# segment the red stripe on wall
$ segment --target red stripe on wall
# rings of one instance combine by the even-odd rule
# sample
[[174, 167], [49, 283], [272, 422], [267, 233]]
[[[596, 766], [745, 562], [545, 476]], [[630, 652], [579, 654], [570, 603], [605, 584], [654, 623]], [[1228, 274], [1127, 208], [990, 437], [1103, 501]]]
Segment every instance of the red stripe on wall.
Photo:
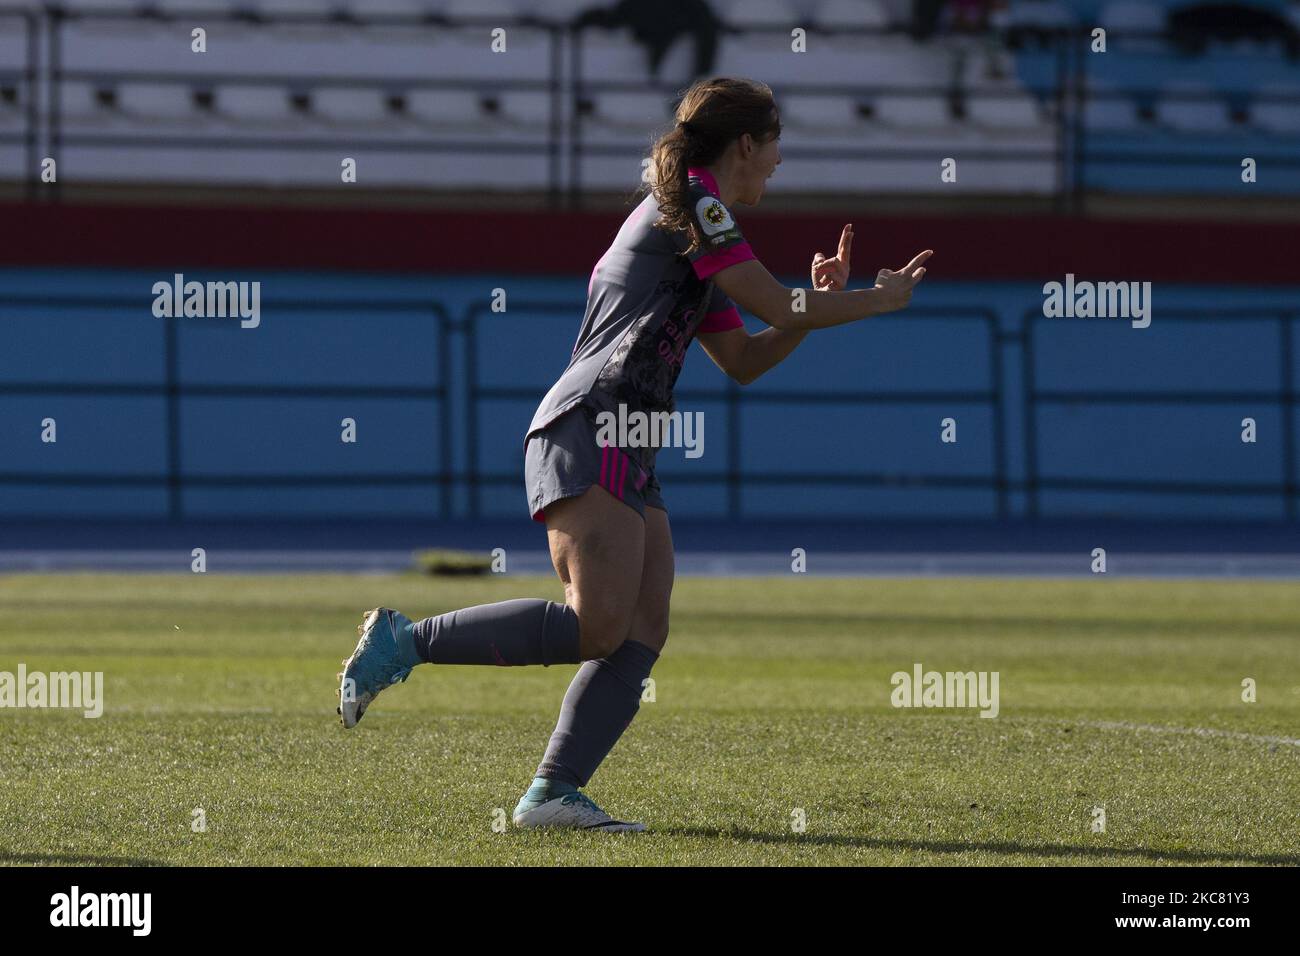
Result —
[[[630, 210], [623, 213], [456, 211], [326, 210], [297, 208], [202, 208], [0, 203], [0, 265], [171, 268], [297, 268], [388, 272], [588, 275]], [[927, 266], [930, 279], [1057, 279], [1070, 272], [1083, 279], [1290, 284], [1297, 281], [1293, 251], [1300, 246], [1300, 224], [1167, 221], [1077, 220], [1051, 216], [883, 218], [763, 214], [742, 215], [742, 227], [761, 261], [775, 274], [806, 275], [815, 250], [833, 251], [844, 221], [855, 221], [854, 269], [857, 280], [866, 283], [880, 267], [901, 268], [916, 252], [932, 247], [936, 255]]]

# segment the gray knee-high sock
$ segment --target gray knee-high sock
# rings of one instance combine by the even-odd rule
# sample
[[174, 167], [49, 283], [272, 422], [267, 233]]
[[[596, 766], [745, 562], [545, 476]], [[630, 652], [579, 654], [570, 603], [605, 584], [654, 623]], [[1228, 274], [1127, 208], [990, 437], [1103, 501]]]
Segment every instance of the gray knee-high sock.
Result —
[[643, 681], [649, 674], [659, 654], [646, 645], [629, 639], [607, 658], [584, 662], [565, 694], [557, 724], [536, 776], [563, 781], [578, 787], [584, 786], [630, 724], [639, 708]]
[[414, 647], [423, 661], [441, 664], [494, 664], [507, 666], [580, 662], [578, 616], [569, 606], [538, 599], [517, 599], [462, 609], [422, 620], [413, 625]]

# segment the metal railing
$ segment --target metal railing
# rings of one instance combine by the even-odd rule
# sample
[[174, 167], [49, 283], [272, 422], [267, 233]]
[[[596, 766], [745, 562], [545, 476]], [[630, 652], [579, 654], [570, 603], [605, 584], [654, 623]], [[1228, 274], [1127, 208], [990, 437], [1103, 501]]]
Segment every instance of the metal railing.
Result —
[[39, 102], [40, 72], [39, 34], [40, 18], [37, 12], [27, 9], [6, 9], [0, 6], [0, 23], [21, 22], [24, 39], [24, 61], [20, 68], [0, 68], [0, 88], [11, 89], [21, 107], [22, 123], [18, 132], [0, 132], [0, 145], [18, 145], [24, 148], [24, 165], [27, 171], [23, 178], [25, 198], [29, 201], [35, 200], [40, 176], [39, 144], [40, 126]]
[[[217, 384], [185, 382], [180, 374], [177, 324], [182, 318], [160, 318], [164, 365], [162, 381], [64, 383], [31, 381], [0, 381], [0, 396], [35, 395], [64, 396], [135, 396], [159, 398], [165, 403], [165, 471], [132, 473], [80, 471], [76, 472], [0, 471], [0, 486], [29, 485], [166, 487], [168, 517], [177, 522], [185, 517], [183, 492], [188, 488], [362, 486], [368, 485], [427, 486], [440, 489], [440, 517], [451, 516], [452, 472], [449, 336], [452, 322], [441, 303], [409, 303], [356, 299], [332, 300], [284, 298], [265, 299], [262, 308], [299, 310], [305, 313], [342, 312], [427, 314], [437, 322], [436, 338], [439, 354], [439, 382], [425, 387], [374, 385], [290, 385], [242, 383]], [[440, 403], [438, 434], [430, 437], [439, 454], [439, 467], [433, 472], [346, 473], [328, 474], [268, 472], [264, 473], [192, 474], [183, 470], [181, 452], [184, 437], [201, 440], [201, 436], [185, 434], [181, 422], [181, 400], [199, 397], [242, 398], [380, 398], [426, 400]], [[148, 308], [146, 299], [117, 295], [9, 295], [0, 295], [0, 306], [74, 308], [90, 312]]]
[[[673, 475], [672, 482], [687, 485], [722, 485], [726, 488], [728, 518], [742, 517], [742, 493], [747, 486], [795, 486], [981, 488], [995, 491], [998, 517], [1007, 517], [1009, 481], [1006, 470], [1005, 420], [1002, 366], [996, 313], [985, 307], [914, 307], [908, 308], [906, 322], [919, 320], [974, 321], [982, 322], [987, 336], [990, 384], [988, 389], [960, 390], [893, 391], [865, 389], [808, 390], [744, 389], [728, 378], [720, 390], [680, 388], [673, 393], [680, 407], [695, 402], [723, 402], [727, 419], [727, 445], [722, 469]], [[865, 405], [950, 404], [987, 404], [990, 409], [993, 474], [969, 476], [900, 472], [867, 472], [845, 473], [809, 471], [782, 474], [744, 471], [740, 462], [743, 443], [742, 411], [750, 405], [834, 405], [852, 407]], [[490, 301], [470, 304], [462, 327], [466, 334], [467, 452], [466, 480], [470, 491], [470, 517], [480, 516], [479, 487], [517, 484], [522, 479], [518, 471], [482, 473], [479, 464], [480, 435], [478, 409], [481, 401], [506, 400], [537, 402], [549, 386], [483, 386], [480, 382], [477, 342], [480, 320], [492, 314]], [[511, 314], [562, 316], [570, 321], [583, 313], [586, 304], [527, 301], [511, 303]]]
[[[1197, 493], [1213, 495], [1242, 495], [1280, 498], [1287, 518], [1295, 520], [1300, 492], [1296, 477], [1296, 407], [1300, 400], [1295, 387], [1293, 369], [1297, 357], [1293, 349], [1292, 325], [1300, 316], [1300, 311], [1246, 308], [1209, 310], [1187, 309], [1161, 309], [1161, 321], [1204, 323], [1266, 318], [1278, 322], [1279, 389], [1209, 390], [1140, 390], [1040, 388], [1035, 372], [1036, 352], [1034, 330], [1040, 321], [1108, 322], [1113, 320], [1048, 318], [1038, 308], [1023, 315], [1022, 382], [1026, 512], [1032, 518], [1039, 514], [1040, 490], [1123, 491], [1146, 493]], [[1041, 406], [1086, 403], [1092, 406], [1169, 404], [1209, 406], [1244, 402], [1273, 405], [1280, 411], [1283, 476], [1281, 482], [1217, 481], [1193, 481], [1169, 478], [1093, 478], [1042, 475], [1039, 461], [1039, 430], [1038, 413]]]
[[[673, 485], [724, 489], [727, 517], [742, 518], [746, 488], [812, 485], [853, 488], [981, 489], [993, 492], [995, 503], [989, 517], [1039, 516], [1042, 490], [1236, 496], [1278, 499], [1288, 520], [1300, 518], [1300, 484], [1297, 480], [1297, 411], [1295, 327], [1300, 309], [1161, 309], [1161, 323], [1228, 323], [1250, 319], [1277, 323], [1278, 387], [1222, 390], [1042, 387], [1034, 364], [1042, 357], [1041, 308], [1025, 311], [1014, 328], [1001, 326], [995, 311], [985, 306], [911, 307], [900, 322], [965, 321], [980, 322], [987, 345], [988, 387], [942, 389], [743, 389], [727, 379], [716, 389], [684, 388], [675, 392], [680, 407], [719, 402], [727, 419], [727, 442], [720, 467], [671, 475]], [[17, 395], [153, 397], [166, 403], [166, 468], [159, 472], [125, 473], [106, 471], [0, 471], [0, 487], [48, 485], [166, 487], [169, 515], [174, 521], [185, 518], [184, 492], [191, 488], [426, 486], [439, 493], [439, 516], [453, 517], [453, 493], [463, 491], [469, 517], [482, 515], [482, 489], [519, 485], [520, 470], [484, 471], [481, 464], [483, 405], [495, 401], [524, 402], [531, 412], [550, 383], [483, 385], [479, 341], [491, 313], [488, 301], [471, 302], [456, 321], [444, 303], [346, 299], [266, 299], [264, 307], [328, 313], [356, 312], [428, 315], [436, 321], [438, 383], [424, 387], [187, 382], [180, 370], [178, 319], [160, 319], [165, 371], [160, 381], [76, 382], [0, 381], [0, 397]], [[182, 400], [195, 397], [388, 398], [438, 403], [437, 434], [429, 436], [439, 459], [435, 470], [376, 473], [191, 473], [183, 467], [181, 448], [204, 437], [182, 425]], [[1145, 475], [1105, 478], [1042, 473], [1040, 409], [1053, 406], [1227, 405], [1246, 401], [1279, 409], [1282, 474], [1280, 481], [1192, 480]], [[956, 403], [988, 407], [989, 473], [964, 475], [917, 471], [771, 472], [746, 469], [742, 463], [744, 409], [756, 406], [810, 405], [851, 408], [873, 405], [950, 405]], [[0, 305], [106, 312], [147, 308], [140, 296], [0, 295]], [[511, 316], [546, 316], [570, 323], [554, 339], [568, 341], [585, 304], [575, 301], [512, 301]], [[1008, 435], [1015, 435], [1011, 412], [1018, 410], [1024, 465], [1013, 477], [1008, 460]], [[454, 336], [463, 336], [464, 373], [452, 381]], [[1016, 372], [1021, 376], [1019, 409], [1007, 402]], [[527, 420], [522, 418], [507, 440], [521, 447]], [[1002, 350], [1020, 348], [1020, 363], [1006, 361]], [[455, 425], [464, 427], [458, 450], [452, 445]], [[1023, 509], [1013, 506], [1012, 493], [1023, 493]], [[464, 408], [463, 418], [453, 421], [454, 410]]]

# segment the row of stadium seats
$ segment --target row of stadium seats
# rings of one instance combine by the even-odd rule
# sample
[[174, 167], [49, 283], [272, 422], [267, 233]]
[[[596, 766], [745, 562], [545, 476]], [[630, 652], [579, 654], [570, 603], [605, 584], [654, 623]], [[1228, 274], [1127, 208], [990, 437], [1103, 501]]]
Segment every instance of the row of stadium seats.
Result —
[[[69, 15], [131, 12], [151, 14], [192, 16], [217, 13], [279, 17], [437, 17], [477, 19], [527, 16], [552, 21], [564, 21], [586, 9], [612, 6], [614, 0], [516, 0], [68, 0], [60, 5]], [[730, 26], [740, 28], [787, 28], [798, 25], [822, 30], [878, 29], [906, 21], [909, 10], [906, 4], [891, 9], [881, 0], [717, 0], [712, 6], [716, 15]], [[1164, 27], [1167, 10], [1188, 0], [1107, 0], [1103, 3], [1084, 3], [1061, 0], [1014, 0], [992, 18], [996, 25], [1051, 28], [1075, 25], [1101, 26], [1114, 31], [1159, 31]], [[1296, 6], [1257, 0], [1253, 6], [1274, 5], [1300, 23], [1300, 13]], [[42, 5], [40, 0], [11, 0], [3, 6], [34, 9]]]
[[[544, 128], [550, 122], [551, 96], [545, 91], [509, 90], [492, 93], [444, 89], [322, 88], [313, 90], [261, 85], [235, 85], [207, 88], [176, 84], [64, 82], [59, 98], [62, 123], [71, 126], [119, 121], [148, 125], [221, 123], [253, 126], [303, 120], [364, 127], [407, 120], [444, 128], [464, 128], [497, 125]], [[844, 95], [792, 94], [783, 98], [784, 122], [795, 129], [849, 134], [872, 124], [940, 130], [965, 124], [989, 130], [1038, 130], [1048, 125], [1043, 106], [1030, 94], [1010, 90], [1000, 95], [970, 94], [960, 98], [957, 116], [950, 97], [934, 95], [885, 95], [863, 98]], [[1146, 103], [1102, 82], [1090, 80], [1085, 124], [1095, 130], [1139, 131], [1155, 127], [1187, 133], [1214, 133], [1246, 125], [1277, 134], [1300, 134], [1300, 90], [1290, 86], [1265, 87], [1265, 97], [1242, 108], [1218, 97], [1210, 84], [1172, 83], [1155, 102]], [[650, 93], [603, 93], [584, 101], [584, 123], [645, 133], [670, 122], [671, 116], [664, 98]], [[20, 88], [11, 81], [0, 82], [0, 119], [19, 120], [23, 106]]]
[[[530, 16], [550, 21], [564, 21], [587, 9], [612, 7], [615, 0], [547, 0], [540, 4], [534, 0], [68, 0], [60, 6], [70, 16], [130, 12], [148, 15], [198, 15], [218, 13], [239, 16], [256, 15], [266, 17], [328, 17], [343, 14], [353, 18], [413, 17], [482, 18]], [[803, 25], [826, 29], [868, 29], [886, 26], [898, 20], [880, 0], [814, 0], [810, 3], [793, 3], [786, 0], [724, 0], [711, 4], [716, 16], [735, 27], [780, 27]], [[40, 0], [10, 1], [3, 6], [34, 8], [41, 6]]]
[[[59, 100], [61, 122], [70, 126], [120, 120], [147, 124], [224, 122], [239, 125], [276, 125], [297, 119], [313, 119], [334, 124], [364, 126], [407, 119], [441, 127], [463, 127], [497, 124], [543, 128], [550, 122], [551, 97], [544, 91], [504, 91], [496, 93], [434, 89], [401, 90], [340, 88], [305, 90], [259, 85], [234, 85], [208, 89], [178, 84], [64, 82]], [[849, 96], [792, 95], [783, 102], [788, 126], [848, 132], [874, 122], [903, 127], [942, 129], [955, 123], [947, 96], [876, 96], [865, 102]], [[662, 96], [641, 93], [605, 93], [583, 101], [584, 123], [634, 131], [641, 135], [671, 122], [671, 114]], [[974, 95], [964, 99], [964, 121], [989, 129], [1041, 129], [1046, 125], [1039, 103], [1028, 94], [1010, 93], [1004, 96]], [[7, 113], [16, 118], [23, 108], [19, 87], [0, 83], [0, 118]]]
[[[493, 147], [546, 148], [552, 103], [553, 49], [544, 31], [515, 30], [506, 56], [490, 53], [482, 25], [459, 30], [443, 25], [359, 29], [333, 24], [304, 27], [300, 36], [242, 23], [238, 35], [212, 30], [212, 55], [191, 54], [185, 21], [129, 20], [111, 38], [89, 30], [90, 21], [71, 21], [61, 33], [62, 78], [55, 81], [65, 144], [86, 174], [105, 179], [179, 175], [271, 181], [269, 152], [243, 163], [204, 165], [209, 143], [226, 137], [231, 148], [279, 150], [278, 137], [293, 151], [341, 143], [391, 143], [392, 180], [448, 182], [473, 174], [475, 183], [519, 182], [504, 149], [499, 169]], [[907, 152], [982, 148], [990, 158], [985, 188], [1035, 191], [1054, 189], [1055, 95], [1060, 63], [1053, 50], [1000, 50], [982, 37], [939, 36], [920, 43], [904, 33], [877, 37], [827, 35], [798, 56], [780, 32], [724, 36], [711, 72], [759, 77], [775, 87], [786, 124], [801, 149], [843, 150], [843, 158], [807, 158], [811, 174], [793, 178], [809, 189], [819, 173], [860, 152], [873, 160], [853, 175], [877, 177], [883, 188], [928, 188], [928, 166], [913, 184]], [[1229, 139], [1266, 151], [1291, 147], [1300, 131], [1300, 71], [1277, 55], [1243, 57], [1225, 52], [1183, 57], [1168, 49], [1120, 50], [1113, 56], [1083, 58], [1089, 97], [1084, 121], [1098, 143], [1165, 158], [1174, 150], [1223, 149]], [[657, 89], [646, 85], [645, 52], [625, 30], [584, 33], [577, 93], [570, 77], [570, 48], [562, 43], [560, 110], [582, 101], [583, 142], [614, 146], [619, 153], [584, 157], [585, 180], [621, 184], [653, 132], [670, 123], [669, 103], [677, 83], [667, 68]], [[911, 9], [906, 0], [754, 0], [743, 5], [756, 18], [815, 13], [831, 23], [837, 10], [863, 21], [897, 20]], [[0, 39], [0, 132], [11, 145], [26, 128], [25, 42], [13, 33]], [[1078, 22], [1123, 15], [1124, 3], [1036, 0], [1011, 5], [1019, 23]], [[664, 64], [690, 62], [689, 38], [682, 37]], [[421, 168], [422, 150], [448, 145], [454, 152]], [[473, 13], [503, 10], [516, 0], [482, 0]], [[546, 182], [544, 152], [528, 181]], [[17, 175], [25, 160], [16, 152], [2, 164]], [[369, 14], [390, 3], [352, 3], [352, 8]], [[52, 130], [38, 115], [38, 139]], [[1141, 168], [1159, 179], [1159, 161]], [[43, 92], [38, 101], [43, 115], [52, 99]], [[715, 5], [725, 17], [734, 6], [721, 0]]]
[[1113, 84], [1103, 83], [1090, 76], [1088, 84], [1088, 100], [1085, 106], [1085, 124], [1090, 129], [1137, 132], [1155, 125], [1177, 132], [1198, 133], [1217, 133], [1248, 125], [1269, 133], [1288, 135], [1300, 133], [1300, 88], [1289, 85], [1264, 86], [1260, 91], [1264, 96], [1248, 103], [1234, 103], [1219, 95], [1215, 87], [1209, 84], [1184, 81], [1167, 84], [1152, 103], [1126, 93]]
[[[408, 27], [377, 31], [319, 28], [314, 38], [277, 36], [261, 25], [231, 36], [214, 31], [209, 39], [209, 55], [197, 56], [190, 50], [188, 31], [174, 24], [152, 34], [141, 33], [128, 21], [111, 41], [72, 25], [61, 32], [60, 61], [68, 69], [241, 76], [335, 75], [344, 63], [348, 75], [483, 80], [508, 77], [547, 80], [554, 74], [551, 43], [545, 32], [521, 27], [510, 35], [508, 54], [493, 53], [485, 28]], [[775, 86], [824, 83], [833, 77], [861, 85], [931, 87], [958, 80], [967, 84], [985, 79], [975, 74], [996, 59], [1000, 76], [1014, 75], [1034, 87], [1054, 85], [1059, 70], [1055, 51], [1026, 50], [1014, 55], [971, 38], [946, 37], [920, 44], [905, 34], [882, 36], [845, 35], [814, 42], [808, 54], [793, 54], [786, 36], [753, 34], [723, 36], [712, 72], [757, 77]], [[1107, 73], [1123, 85], [1156, 85], [1159, 81], [1189, 75], [1236, 87], [1260, 85], [1256, 78], [1280, 79], [1278, 71], [1297, 73], [1277, 55], [1230, 58], [1219, 51], [1200, 57], [1178, 56], [1162, 50], [1124, 51], [1122, 55], [1086, 59], [1088, 69]], [[582, 74], [593, 81], [644, 83], [648, 77], [645, 50], [625, 31], [591, 30], [582, 34]], [[691, 58], [690, 38], [683, 35], [669, 52], [660, 76], [670, 86], [680, 85]], [[14, 34], [8, 44], [0, 36], [0, 70], [24, 68], [27, 46]]]
[[[612, 7], [615, 0], [546, 0], [541, 5], [534, 0], [336, 0], [151, 0], [70, 0], [62, 5], [69, 15], [89, 15], [127, 11], [166, 15], [197, 15], [223, 13], [238, 16], [251, 14], [266, 17], [328, 17], [343, 14], [353, 18], [414, 17], [445, 17], [451, 19], [470, 19], [532, 17], [560, 23], [587, 9]], [[799, 4], [778, 0], [727, 0], [712, 4], [715, 14], [726, 23], [739, 27], [814, 25], [821, 29], [843, 29], [880, 28], [896, 20], [879, 0], [828, 0]], [[32, 8], [41, 5], [33, 0], [25, 5]]]

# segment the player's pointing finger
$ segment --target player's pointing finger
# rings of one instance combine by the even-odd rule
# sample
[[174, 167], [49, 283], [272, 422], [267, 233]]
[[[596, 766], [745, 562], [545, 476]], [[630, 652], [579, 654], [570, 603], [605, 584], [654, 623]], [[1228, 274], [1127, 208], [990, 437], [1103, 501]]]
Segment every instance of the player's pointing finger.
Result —
[[904, 275], [911, 276], [916, 270], [920, 266], [932, 256], [934, 250], [926, 250], [919, 254], [905, 266], [900, 270]]

